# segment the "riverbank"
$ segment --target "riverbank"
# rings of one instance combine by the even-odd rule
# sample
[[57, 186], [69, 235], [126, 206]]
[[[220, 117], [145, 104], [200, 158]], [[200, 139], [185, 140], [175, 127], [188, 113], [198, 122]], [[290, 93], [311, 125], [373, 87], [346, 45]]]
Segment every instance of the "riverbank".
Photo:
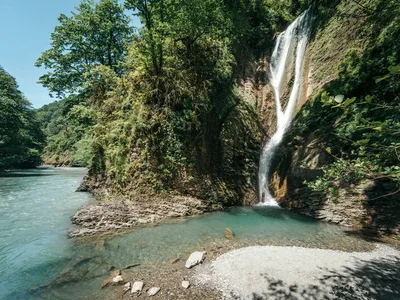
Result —
[[80, 208], [71, 218], [73, 224], [78, 225], [79, 228], [69, 233], [69, 237], [78, 237], [111, 231], [130, 228], [137, 226], [148, 224], [156, 224], [168, 219], [182, 218], [201, 214], [222, 209], [222, 204], [209, 203], [195, 198], [182, 196], [146, 196], [142, 195], [135, 200], [130, 200], [124, 199], [100, 202], [97, 204], [87, 205]]
[[[196, 274], [206, 267], [220, 256], [233, 250], [252, 246], [301, 247], [353, 252], [366, 252], [374, 250], [374, 243], [341, 228], [298, 215], [277, 207], [255, 207], [238, 207], [216, 212], [209, 213], [196, 217], [175, 219], [171, 222], [166, 220], [157, 226], [138, 226], [131, 229], [108, 232], [76, 239], [68, 239], [71, 243], [70, 258], [60, 265], [60, 270], [54, 280], [40, 291], [40, 299], [69, 298], [104, 299], [137, 298], [136, 293], [124, 292], [124, 283], [141, 281], [144, 285], [138, 298], [148, 298], [147, 291], [153, 287], [159, 287], [160, 291], [153, 298], [158, 299], [221, 299], [219, 288], [209, 284], [198, 282]], [[197, 251], [206, 251], [206, 258], [203, 264], [190, 269], [185, 268], [185, 263], [191, 253]], [[122, 285], [103, 287], [104, 281], [115, 279], [117, 270], [121, 270]], [[191, 286], [186, 290], [181, 283], [187, 279]], [[234, 233], [226, 237], [227, 227]], [[285, 264], [284, 260], [280, 263]]]
[[[162, 195], [145, 195], [135, 196], [134, 199], [116, 199], [99, 201], [94, 204], [86, 205], [78, 209], [75, 214], [71, 217], [72, 223], [78, 227], [68, 233], [69, 237], [79, 237], [104, 233], [111, 233], [117, 230], [129, 229], [144, 225], [153, 225], [179, 218], [185, 218], [204, 214], [204, 213], [223, 210], [224, 208], [221, 203], [215, 203], [186, 196]], [[309, 215], [302, 213], [316, 220], [328, 223], [334, 223], [356, 234], [365, 235], [378, 239], [385, 238], [399, 240], [398, 232], [394, 231], [390, 232], [367, 230], [356, 225], [352, 226], [346, 223], [330, 222], [330, 219], [324, 219], [314, 215]], [[300, 214], [296, 209], [294, 214]]]
[[[123, 285], [104, 288], [108, 297], [116, 297], [124, 299], [143, 299], [148, 298], [148, 292], [153, 286], [161, 289], [152, 299], [299, 299], [398, 299], [400, 295], [400, 271], [398, 267], [400, 260], [400, 251], [383, 244], [376, 244], [372, 251], [358, 252], [346, 252], [338, 250], [260, 245], [252, 246], [242, 242], [233, 240], [215, 242], [197, 250], [206, 252], [204, 263], [189, 269], [185, 268], [185, 263], [188, 256], [175, 258], [160, 264], [144, 265], [125, 270], [120, 273], [124, 281], [132, 284], [138, 281], [143, 283], [143, 289], [139, 292], [126, 291]], [[183, 281], [188, 281], [190, 285], [188, 289], [182, 286]]]

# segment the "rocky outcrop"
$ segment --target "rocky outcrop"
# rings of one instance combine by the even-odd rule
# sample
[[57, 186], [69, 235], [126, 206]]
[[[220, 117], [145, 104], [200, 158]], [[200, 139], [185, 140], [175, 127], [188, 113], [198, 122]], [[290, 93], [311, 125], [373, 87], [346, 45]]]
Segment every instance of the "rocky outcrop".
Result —
[[350, 184], [343, 181], [337, 182], [339, 189], [339, 197], [333, 197], [324, 192], [312, 192], [304, 182], [316, 180], [318, 176], [322, 175], [321, 167], [332, 163], [335, 159], [325, 148], [331, 141], [332, 133], [335, 129], [335, 119], [332, 123], [320, 124], [313, 120], [319, 117], [313, 111], [321, 93], [336, 81], [340, 76], [342, 62], [349, 50], [361, 54], [365, 51], [367, 43], [365, 36], [360, 36], [360, 30], [364, 24], [363, 18], [352, 17], [360, 14], [360, 6], [350, 2], [338, 2], [338, 7], [332, 6], [330, 15], [325, 15], [320, 12], [316, 12], [313, 36], [308, 47], [307, 57], [305, 62], [302, 95], [297, 108], [297, 115], [290, 130], [285, 137], [278, 151], [273, 163], [273, 171], [270, 178], [271, 188], [282, 206], [300, 213], [344, 226], [355, 228], [366, 233], [383, 233], [398, 234], [400, 226], [400, 218], [398, 214], [400, 193], [395, 185], [385, 178], [364, 180], [355, 184]]
[[400, 217], [398, 213], [400, 206], [396, 193], [396, 185], [384, 180], [365, 180], [356, 185], [353, 184], [340, 188], [338, 198], [333, 198], [324, 193], [319, 193], [313, 192], [305, 187], [294, 190], [291, 197], [279, 198], [282, 206], [300, 213], [306, 215], [343, 226], [354, 228], [363, 233], [369, 235], [392, 234], [397, 236], [400, 232]]
[[81, 228], [69, 233], [69, 237], [76, 237], [114, 230], [130, 228], [135, 226], [147, 224], [155, 224], [167, 219], [192, 216], [201, 214], [205, 212], [221, 209], [221, 205], [217, 204], [210, 204], [201, 200], [193, 198], [180, 196], [164, 196], [158, 195], [153, 197], [149, 196], [137, 197], [141, 200], [117, 200], [101, 202], [95, 205], [88, 205], [81, 208], [76, 212], [72, 218], [72, 222]]
[[272, 89], [269, 84], [268, 76], [269, 68], [269, 60], [265, 57], [257, 61], [256, 61], [247, 65], [238, 83], [238, 92], [241, 97], [258, 111], [259, 119], [267, 136], [272, 136], [276, 129], [276, 111], [274, 103], [274, 94]]
[[[382, 234], [400, 234], [400, 216], [397, 211], [400, 211], [399, 193], [396, 185], [386, 178], [364, 180], [356, 184], [349, 184], [344, 181], [338, 182], [339, 192], [338, 197], [333, 197], [324, 192], [315, 192], [308, 188], [304, 181], [312, 181], [322, 174], [321, 167], [332, 162], [332, 158], [322, 146], [321, 137], [316, 134], [305, 137], [296, 137], [290, 132], [283, 144], [274, 162], [275, 171], [271, 179], [273, 191], [280, 205], [296, 212], [343, 226], [350, 227], [369, 235]], [[287, 141], [292, 138], [292, 142]]]

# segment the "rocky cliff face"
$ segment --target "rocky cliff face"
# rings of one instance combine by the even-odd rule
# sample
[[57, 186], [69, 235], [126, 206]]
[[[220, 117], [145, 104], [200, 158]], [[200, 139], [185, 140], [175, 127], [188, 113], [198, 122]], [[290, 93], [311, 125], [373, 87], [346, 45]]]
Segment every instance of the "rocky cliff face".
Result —
[[[364, 19], [355, 17], [361, 14], [360, 7], [353, 3], [341, 2], [330, 16], [317, 15], [315, 20], [313, 37], [308, 47], [307, 56], [304, 68], [304, 74], [301, 98], [298, 105], [297, 114], [291, 129], [286, 136], [274, 161], [274, 172], [270, 176], [271, 187], [280, 205], [299, 212], [319, 219], [370, 232], [398, 233], [400, 220], [396, 212], [400, 207], [395, 195], [383, 198], [380, 195], [388, 195], [396, 191], [396, 186], [387, 180], [366, 180], [354, 185], [349, 185], [344, 182], [336, 183], [340, 186], [338, 198], [332, 198], [326, 193], [317, 193], [310, 190], [303, 182], [314, 180], [322, 174], [321, 167], [332, 162], [334, 158], [328, 153], [324, 147], [327, 137], [320, 128], [309, 128], [306, 135], [298, 134], [305, 131], [299, 129], [310, 124], [309, 108], [304, 108], [304, 104], [310, 101], [318, 101], [322, 91], [333, 81], [339, 77], [340, 69], [340, 64], [347, 51], [356, 49], [361, 55], [365, 49], [365, 36], [361, 35]], [[263, 107], [272, 106], [271, 110], [273, 115], [274, 108], [270, 96], [263, 99], [265, 104], [260, 106], [260, 114], [267, 119], [264, 123], [268, 125], [275, 120], [269, 111], [263, 111]]]
[[273, 135], [276, 129], [276, 115], [273, 90], [269, 84], [268, 74], [269, 70], [269, 62], [267, 56], [257, 61], [248, 64], [239, 80], [237, 92], [243, 99], [257, 110], [260, 122], [265, 132], [267, 138]]

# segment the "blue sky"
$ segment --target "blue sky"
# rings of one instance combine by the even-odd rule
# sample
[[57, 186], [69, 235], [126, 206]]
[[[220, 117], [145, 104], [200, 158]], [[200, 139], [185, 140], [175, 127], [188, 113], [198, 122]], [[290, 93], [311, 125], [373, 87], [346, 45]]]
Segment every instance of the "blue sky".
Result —
[[20, 89], [36, 109], [57, 99], [51, 99], [47, 90], [37, 83], [39, 77], [45, 73], [45, 69], [40, 69], [34, 66], [36, 59], [40, 56], [42, 52], [50, 47], [50, 37], [51, 33], [58, 22], [57, 18], [62, 13], [69, 15], [72, 10], [80, 3], [80, 0], [0, 0], [0, 65], [17, 80]]

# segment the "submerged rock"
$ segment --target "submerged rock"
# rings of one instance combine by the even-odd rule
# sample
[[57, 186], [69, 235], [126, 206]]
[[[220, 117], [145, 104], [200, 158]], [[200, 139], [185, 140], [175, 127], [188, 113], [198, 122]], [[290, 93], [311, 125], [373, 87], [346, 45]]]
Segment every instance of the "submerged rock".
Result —
[[232, 229], [226, 228], [225, 229], [225, 237], [230, 240], [233, 240], [234, 239], [234, 235], [232, 231], [230, 230]]
[[160, 290], [160, 287], [151, 287], [153, 288], [149, 289], [148, 294], [149, 296], [153, 296], [157, 294]]
[[181, 285], [182, 285], [183, 288], [188, 289], [190, 286], [190, 282], [188, 281], [183, 281]]
[[201, 263], [202, 263], [205, 258], [204, 256], [206, 253], [207, 252], [203, 252], [197, 251], [198, 252], [193, 252], [190, 256], [186, 262], [185, 267], [187, 268], [191, 268]]
[[173, 258], [175, 259], [171, 259], [170, 262], [171, 264], [175, 264], [180, 261], [180, 258]]
[[130, 269], [141, 265], [139, 264], [129, 264], [131, 265], [127, 265], [124, 269], [125, 270]]
[[132, 286], [131, 293], [136, 293], [142, 291], [144, 284], [143, 282], [139, 281], [135, 282], [134, 283]]

